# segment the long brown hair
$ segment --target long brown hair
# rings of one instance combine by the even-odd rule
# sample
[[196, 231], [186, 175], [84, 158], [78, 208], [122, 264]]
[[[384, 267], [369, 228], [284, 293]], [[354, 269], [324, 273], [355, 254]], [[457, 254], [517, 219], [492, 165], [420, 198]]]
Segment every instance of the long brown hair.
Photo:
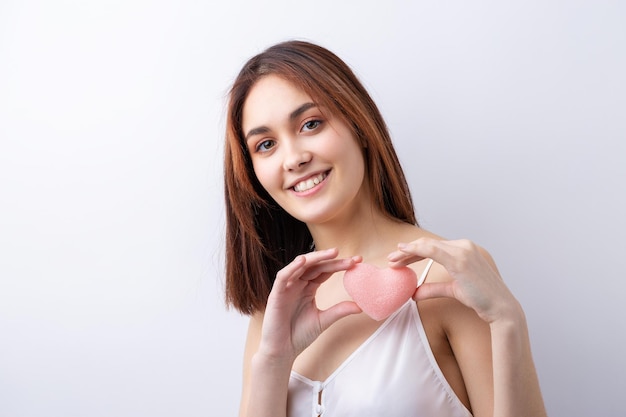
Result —
[[292, 217], [275, 202], [262, 187], [255, 175], [242, 130], [242, 114], [245, 101], [251, 88], [261, 77], [272, 74], [282, 77], [304, 91], [314, 102], [345, 121], [364, 148], [366, 169], [374, 204], [389, 216], [411, 224], [417, 224], [409, 189], [385, 123], [376, 105], [350, 68], [334, 54], [323, 47], [303, 41], [288, 41], [273, 46], [250, 59], [243, 67], [230, 90], [227, 114], [224, 168], [226, 215], [226, 303], [245, 314], [251, 314], [264, 308], [277, 272], [298, 255], [312, 250], [313, 241], [306, 224]]

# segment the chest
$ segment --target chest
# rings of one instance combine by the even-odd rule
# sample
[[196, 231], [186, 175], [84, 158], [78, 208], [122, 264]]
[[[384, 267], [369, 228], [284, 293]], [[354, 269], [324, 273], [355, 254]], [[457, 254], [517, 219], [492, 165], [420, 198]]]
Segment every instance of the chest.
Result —
[[[289, 416], [320, 415], [326, 417], [368, 415], [402, 416], [411, 415], [464, 416], [470, 415], [446, 380], [437, 364], [429, 345], [415, 306], [411, 300], [387, 321], [375, 324], [370, 334], [366, 332], [347, 335], [349, 329], [339, 326], [325, 338], [317, 341], [317, 349], [309, 349], [299, 357], [290, 379], [288, 402]], [[341, 343], [351, 346], [349, 350], [341, 348]], [[354, 343], [362, 338], [366, 339], [353, 348]], [[359, 316], [354, 316], [351, 320], [359, 320]]]
[[341, 319], [324, 332], [319, 338], [300, 354], [294, 363], [293, 370], [311, 380], [324, 381], [378, 329], [381, 324], [362, 313]]
[[[370, 338], [380, 327], [384, 325], [385, 321], [376, 321], [362, 313], [343, 318], [334, 324], [324, 332], [306, 349], [299, 355], [294, 364], [293, 370], [299, 374], [316, 381], [324, 381]], [[426, 303], [426, 307], [418, 319], [420, 327], [425, 333], [427, 340], [425, 340], [437, 361], [447, 362], [444, 368], [448, 369], [451, 350], [446, 335], [438, 318], [437, 309], [432, 307], [437, 303]], [[338, 273], [325, 282], [318, 290], [316, 296], [316, 303], [320, 309], [326, 309], [339, 302], [351, 299], [343, 286], [343, 275]]]

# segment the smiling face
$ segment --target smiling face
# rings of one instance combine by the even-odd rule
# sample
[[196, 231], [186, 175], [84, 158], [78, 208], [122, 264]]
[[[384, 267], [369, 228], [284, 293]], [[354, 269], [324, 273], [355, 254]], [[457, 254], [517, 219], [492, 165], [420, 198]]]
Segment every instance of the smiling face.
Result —
[[308, 224], [326, 222], [346, 216], [359, 205], [369, 200], [365, 182], [365, 168], [362, 150], [347, 124], [316, 105], [309, 96], [289, 82], [275, 75], [268, 75], [257, 81], [250, 91], [243, 107], [242, 128], [255, 173], [260, 183], [272, 198], [286, 211], [296, 218]]

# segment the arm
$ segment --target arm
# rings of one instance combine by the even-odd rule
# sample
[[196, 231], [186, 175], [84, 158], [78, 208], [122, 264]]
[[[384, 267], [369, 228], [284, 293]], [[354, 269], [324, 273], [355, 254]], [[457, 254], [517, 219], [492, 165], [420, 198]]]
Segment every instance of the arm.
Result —
[[537, 375], [531, 353], [529, 336], [524, 315], [520, 307], [518, 315], [491, 323], [493, 361], [494, 367], [494, 410], [498, 410], [496, 415], [509, 416], [546, 416], [546, 412], [541, 394]]
[[288, 383], [292, 366], [297, 356], [334, 322], [347, 315], [361, 312], [354, 302], [342, 302], [323, 311], [319, 310], [315, 303], [315, 295], [318, 287], [335, 272], [348, 269], [361, 259], [336, 259], [337, 250], [333, 249], [299, 256], [278, 273], [271, 292], [264, 312], [255, 314], [250, 321], [245, 351], [242, 399], [239, 416], [267, 416], [278, 417], [286, 415]]
[[[414, 299], [419, 300], [442, 297], [452, 298], [460, 302], [458, 308], [472, 309], [477, 314], [454, 314], [457, 318], [466, 317], [467, 323], [447, 320], [451, 325], [450, 342], [462, 371], [475, 415], [506, 417], [540, 417], [546, 415], [532, 358], [527, 326], [522, 309], [502, 280], [492, 260], [486, 252], [469, 241], [442, 241], [424, 237], [408, 244], [399, 244], [399, 250], [389, 255], [390, 266], [404, 265], [426, 258], [431, 258], [445, 267], [450, 277], [449, 281], [423, 284], [416, 292]], [[491, 350], [491, 361], [492, 377], [493, 401], [486, 401], [486, 395], [480, 395], [480, 387], [488, 380], [478, 365], [489, 357], [477, 353], [473, 345], [484, 346], [488, 338], [479, 336], [486, 331], [490, 337], [489, 345], [482, 352]], [[467, 359], [479, 355], [478, 362]]]

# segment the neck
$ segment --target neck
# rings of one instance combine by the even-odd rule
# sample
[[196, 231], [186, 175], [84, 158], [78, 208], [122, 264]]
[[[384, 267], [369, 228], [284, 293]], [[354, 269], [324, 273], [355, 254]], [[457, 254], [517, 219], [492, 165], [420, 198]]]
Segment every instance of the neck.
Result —
[[407, 224], [384, 215], [381, 211], [371, 207], [366, 207], [353, 213], [348, 217], [321, 224], [307, 224], [315, 243], [316, 251], [331, 248], [337, 248], [339, 252], [338, 258], [360, 255], [367, 262], [381, 261], [395, 248], [400, 239], [402, 232], [406, 228]]

